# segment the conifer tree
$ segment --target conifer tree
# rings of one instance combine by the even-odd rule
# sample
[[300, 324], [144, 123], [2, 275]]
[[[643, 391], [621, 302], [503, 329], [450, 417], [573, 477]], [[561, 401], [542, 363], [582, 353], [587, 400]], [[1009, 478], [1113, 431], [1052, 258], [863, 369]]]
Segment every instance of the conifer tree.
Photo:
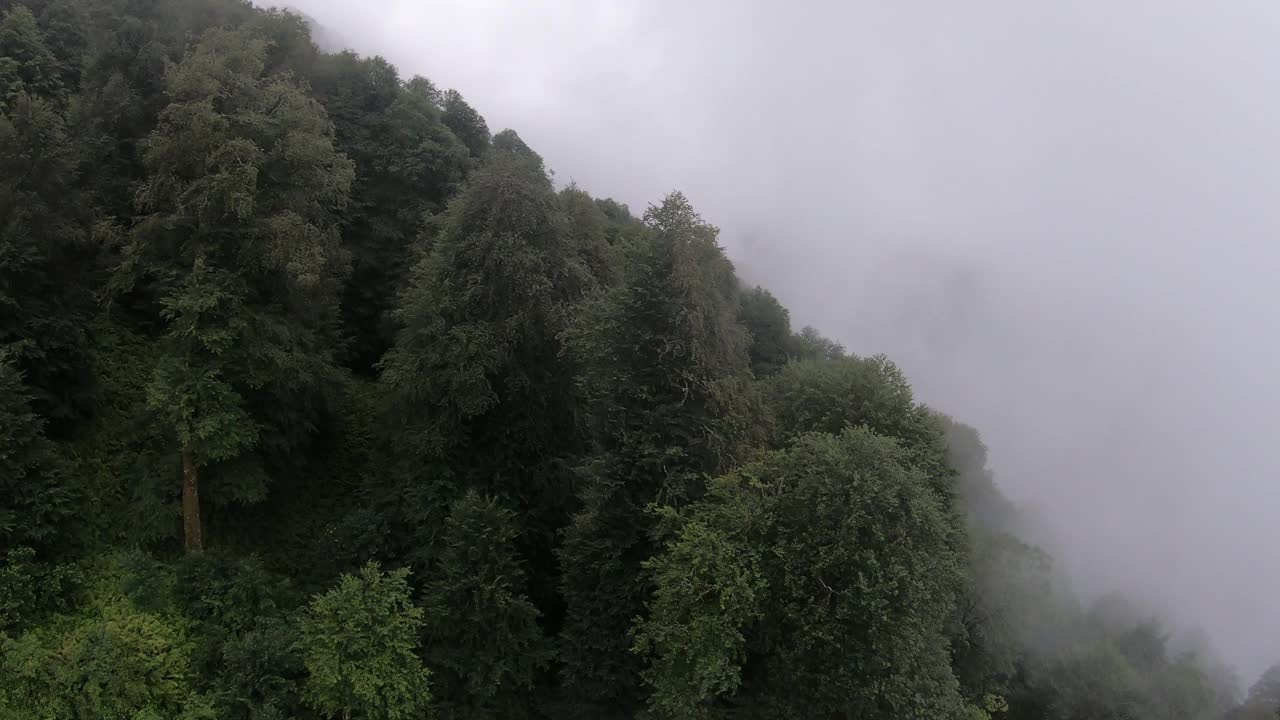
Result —
[[426, 512], [447, 504], [468, 487], [511, 499], [522, 511], [534, 508], [534, 523], [565, 501], [557, 464], [575, 435], [569, 394], [571, 379], [560, 361], [560, 336], [571, 306], [586, 284], [565, 240], [556, 198], [540, 158], [508, 131], [499, 135], [481, 168], [471, 177], [440, 219], [433, 249], [415, 268], [395, 317], [402, 327], [383, 365], [383, 381], [391, 397], [401, 475], [417, 490], [432, 498], [423, 503]]
[[442, 717], [479, 720], [527, 717], [530, 713], [534, 683], [548, 659], [547, 643], [538, 624], [538, 611], [525, 595], [526, 573], [517, 554], [518, 525], [516, 515], [492, 499], [471, 491], [454, 502], [446, 523], [445, 544], [436, 574], [427, 587], [424, 604], [427, 617], [424, 642], [433, 670]]
[[738, 457], [749, 434], [751, 400], [746, 331], [737, 321], [737, 279], [717, 242], [717, 229], [703, 222], [682, 193], [673, 193], [644, 215], [649, 233], [631, 250], [625, 282], [584, 308], [568, 335], [569, 346], [582, 370], [577, 383], [586, 403], [586, 421], [594, 452], [582, 468], [581, 510], [567, 529], [561, 555], [567, 616], [562, 636], [565, 679], [582, 700], [612, 705], [636, 701], [639, 668], [628, 652], [627, 632], [633, 618], [642, 612], [648, 584], [638, 564], [652, 553], [650, 504], [679, 505], [700, 495], [703, 474], [723, 471]]

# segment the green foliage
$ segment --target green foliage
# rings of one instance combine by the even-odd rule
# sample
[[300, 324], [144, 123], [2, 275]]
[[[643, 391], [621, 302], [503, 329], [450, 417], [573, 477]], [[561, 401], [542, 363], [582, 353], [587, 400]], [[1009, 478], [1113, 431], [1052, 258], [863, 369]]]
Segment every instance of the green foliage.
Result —
[[82, 500], [81, 508], [93, 508], [92, 512], [77, 512], [81, 532], [90, 547], [129, 546], [175, 536], [178, 514], [174, 456], [168, 429], [156, 426], [146, 404], [146, 393], [160, 349], [148, 339], [121, 326], [99, 321], [94, 324], [95, 346], [90, 350], [89, 364], [97, 377], [96, 414], [84, 424], [78, 437], [60, 447], [68, 488]]
[[[602, 451], [665, 453], [675, 447], [688, 457], [689, 470], [712, 471], [726, 467], [740, 454], [750, 433], [745, 416], [749, 409], [746, 333], [737, 320], [737, 279], [717, 240], [717, 229], [703, 222], [682, 194], [673, 192], [661, 206], [651, 207], [645, 218], [651, 232], [631, 250], [625, 282], [588, 306], [567, 333], [568, 346], [582, 369], [577, 382], [587, 404], [589, 429], [595, 446]], [[672, 487], [670, 491], [682, 493], [688, 490]]]
[[46, 45], [44, 36], [37, 24], [35, 16], [25, 5], [18, 5], [5, 12], [0, 22], [0, 108], [8, 109], [24, 94], [48, 98], [57, 98], [62, 88], [57, 60]]
[[[944, 630], [963, 557], [955, 548], [948, 512], [897, 442], [856, 427], [839, 435], [811, 434], [800, 436], [789, 450], [772, 453], [716, 481], [705, 499], [691, 506], [673, 544], [655, 561], [659, 586], [651, 618], [638, 626], [640, 639], [669, 637], [672, 626], [726, 626], [722, 639], [745, 638], [745, 643], [723, 646], [701, 640], [702, 630], [681, 646], [650, 644], [656, 654], [647, 679], [656, 686], [652, 704], [666, 716], [681, 717], [698, 703], [741, 708], [752, 717], [960, 717], [962, 706], [950, 667]], [[690, 556], [719, 558], [716, 562], [690, 564]], [[699, 618], [684, 624], [681, 618], [692, 610]]]
[[[714, 526], [694, 518], [681, 525], [678, 536], [661, 555], [645, 564], [654, 573], [655, 593], [649, 604], [650, 618], [636, 628], [634, 651], [654, 658], [643, 677], [655, 690], [648, 703], [662, 717], [692, 718], [717, 716], [712, 699], [733, 694], [739, 687], [747, 650], [743, 629], [763, 615], [762, 603], [767, 587], [761, 575], [758, 552], [749, 540], [761, 519], [753, 506], [727, 498], [728, 502], [710, 505], [705, 512], [714, 513]], [[668, 510], [669, 518], [678, 521], [678, 516]]]
[[84, 582], [83, 575], [74, 564], [54, 564], [38, 561], [34, 550], [29, 547], [16, 547], [8, 551], [0, 565], [0, 634], [15, 634], [44, 619], [49, 612], [66, 610], [73, 599], [72, 595]]
[[404, 535], [420, 550], [434, 546], [444, 507], [468, 487], [505, 498], [528, 517], [530, 539], [543, 567], [550, 564], [549, 547], [560, 524], [567, 493], [561, 459], [576, 446], [570, 370], [560, 361], [562, 332], [572, 307], [589, 285], [565, 238], [557, 199], [539, 158], [512, 136], [489, 152], [481, 168], [472, 175], [439, 221], [432, 251], [417, 264], [394, 317], [403, 326], [382, 365], [393, 431], [399, 504], [431, 522], [410, 521]]
[[633, 617], [642, 613], [648, 585], [639, 564], [651, 554], [652, 519], [646, 511], [653, 502], [677, 505], [701, 494], [702, 474], [726, 469], [743, 453], [754, 432], [750, 418], [755, 407], [746, 352], [747, 334], [737, 320], [737, 279], [717, 240], [717, 229], [703, 222], [682, 194], [675, 193], [646, 213], [647, 235], [629, 249], [625, 281], [584, 306], [566, 333], [567, 348], [581, 369], [577, 385], [584, 402], [593, 456], [580, 468], [582, 509], [567, 528], [560, 555], [568, 617], [561, 638], [566, 680], [585, 698], [615, 706], [636, 701], [640, 667], [628, 654], [627, 632]]
[[742, 293], [738, 318], [750, 333], [751, 341], [749, 349], [751, 368], [756, 377], [760, 378], [777, 374], [788, 361], [801, 355], [802, 349], [792, 332], [789, 313], [772, 294], [758, 286]]
[[77, 157], [63, 118], [48, 101], [20, 91], [0, 114], [0, 345], [27, 376], [35, 409], [58, 435], [67, 435], [75, 421], [86, 415], [92, 383], [86, 370], [85, 352], [89, 339], [84, 329], [92, 299], [97, 254], [85, 244], [87, 220], [75, 186]]
[[337, 586], [312, 600], [301, 618], [299, 646], [308, 675], [303, 698], [309, 706], [327, 715], [366, 720], [414, 720], [431, 716], [430, 674], [417, 655], [419, 633], [423, 623], [423, 611], [411, 603], [407, 569], [383, 573], [376, 563], [369, 563], [356, 575], [343, 575]]
[[26, 388], [21, 374], [13, 364], [7, 349], [0, 347], [0, 552], [7, 552], [21, 544], [37, 543], [48, 546], [64, 539], [56, 535], [64, 529], [63, 522], [70, 513], [70, 496], [61, 485], [51, 446], [43, 434], [43, 421], [31, 411]]
[[535, 679], [549, 658], [548, 645], [537, 622], [539, 612], [525, 596], [526, 575], [515, 553], [518, 530], [515, 514], [495, 501], [470, 491], [453, 503], [445, 528], [445, 544], [434, 579], [428, 584], [423, 604], [426, 612], [425, 643], [443, 718], [515, 718], [528, 716]]
[[790, 363], [765, 383], [765, 396], [779, 432], [774, 444], [781, 444], [796, 433], [819, 432], [838, 434], [848, 427], [865, 425], [879, 434], [899, 439], [914, 456], [914, 460], [929, 476], [938, 494], [951, 498], [955, 473], [948, 459], [946, 442], [941, 423], [932, 411], [916, 403], [910, 385], [901, 370], [884, 356], [865, 358], [841, 356], [824, 361], [804, 360]]
[[595, 199], [575, 185], [570, 185], [559, 193], [560, 204], [566, 220], [566, 230], [569, 245], [596, 288], [608, 288], [616, 286], [621, 280], [623, 259], [612, 221]]
[[1043, 629], [1055, 625], [1054, 610], [1058, 602], [1053, 594], [1050, 558], [1038, 548], [1028, 545], [1013, 535], [977, 528], [970, 532], [970, 556], [967, 581], [958, 598], [954, 616], [953, 665], [966, 693], [976, 698], [986, 693], [1004, 690], [1017, 674], [1028, 645], [1043, 637]]
[[252, 720], [285, 716], [301, 708], [301, 691], [306, 673], [296, 642], [299, 631], [291, 609], [296, 603], [296, 595], [286, 580], [272, 573], [255, 557], [240, 558], [224, 553], [214, 552], [185, 556], [177, 569], [173, 591], [175, 606], [191, 621], [192, 663], [202, 677], [211, 679], [208, 687], [220, 717]]
[[95, 588], [83, 610], [56, 619], [13, 638], [0, 638], [0, 677], [7, 678], [0, 686], [0, 718], [48, 717], [73, 720], [105, 718], [150, 718], [213, 719], [211, 701], [194, 689], [189, 640], [183, 620], [170, 614], [141, 610], [120, 592], [121, 566], [109, 563], [95, 578]]
[[230, 637], [222, 644], [220, 656], [221, 666], [217, 676], [215, 696], [220, 717], [253, 720], [284, 719], [299, 711], [302, 680], [305, 676], [305, 669], [295, 645], [297, 627], [286, 620], [268, 617], [255, 619], [253, 626]]
[[[1082, 610], [1044, 552], [1025, 541], [1025, 517], [1000, 491], [978, 432], [917, 403], [903, 373], [884, 357], [860, 358], [809, 326], [795, 333], [788, 311], [763, 288], [742, 289], [715, 230], [676, 192], [639, 217], [572, 184], [557, 191], [539, 154], [510, 129], [495, 134], [459, 93], [400, 73], [384, 59], [322, 52], [312, 43], [314, 20], [238, 0], [0, 0], [0, 720], [427, 718], [970, 718], [974, 720], [1250, 720], [1276, 717], [1280, 671], [1268, 671], [1244, 700], [1207, 642], [1190, 643], [1129, 602], [1109, 596]], [[193, 539], [204, 521], [216, 541], [207, 553], [175, 553], [178, 521]]]
[[352, 272], [343, 294], [344, 324], [350, 343], [350, 363], [359, 371], [370, 372], [393, 342], [393, 324], [388, 316], [405, 281], [423, 214], [440, 211], [470, 169], [472, 162], [467, 148], [444, 123], [435, 89], [422, 77], [404, 84], [393, 67], [381, 58], [361, 58], [350, 52], [321, 57], [311, 76], [311, 84], [334, 125], [337, 148], [355, 162], [356, 172], [349, 203], [342, 215], [343, 244], [352, 254]]
[[846, 349], [839, 343], [823, 336], [813, 327], [805, 326], [800, 333], [791, 339], [798, 359], [822, 362], [839, 360], [846, 355]]
[[[160, 353], [145, 395], [153, 417], [197, 467], [239, 459], [255, 446], [265, 455], [295, 448], [310, 434], [320, 393], [341, 377], [333, 361], [332, 329], [336, 321], [338, 284], [346, 267], [331, 212], [345, 201], [352, 173], [350, 162], [332, 150], [332, 130], [320, 107], [286, 78], [266, 75], [266, 42], [248, 31], [214, 31], [165, 76], [170, 103], [160, 114], [159, 124], [148, 140], [144, 163], [149, 175], [140, 196], [147, 213], [127, 237], [112, 283], [118, 293], [140, 293], [155, 299], [146, 320], [161, 323]], [[235, 478], [216, 487], [227, 497], [243, 501], [261, 500], [266, 491], [261, 471], [248, 464], [224, 466]]]
[[473, 157], [479, 158], [487, 152], [490, 141], [489, 129], [483, 117], [465, 101], [459, 92], [451, 89], [445, 93], [440, 103], [443, 111], [443, 122], [467, 148]]

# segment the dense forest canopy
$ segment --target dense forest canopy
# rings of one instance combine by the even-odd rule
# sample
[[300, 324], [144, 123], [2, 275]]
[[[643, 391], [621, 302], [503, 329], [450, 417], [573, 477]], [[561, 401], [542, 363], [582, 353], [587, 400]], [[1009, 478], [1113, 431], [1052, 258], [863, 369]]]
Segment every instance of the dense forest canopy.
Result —
[[978, 431], [916, 401], [907, 378], [887, 357], [858, 357], [812, 328], [793, 329], [788, 311], [765, 289], [741, 284], [713, 226], [677, 191], [639, 213], [573, 185], [557, 189], [541, 157], [512, 130], [493, 131], [460, 92], [401, 75], [382, 58], [318, 51], [303, 17], [234, 0], [0, 0], [0, 718], [870, 718], [1146, 720], [1274, 717], [1280, 705], [1280, 668], [1269, 671], [1244, 695], [1208, 646], [1174, 642], [1159, 619], [1118, 595], [1081, 603], [1053, 570], [1051, 557], [1019, 536], [1019, 510], [1000, 493]]

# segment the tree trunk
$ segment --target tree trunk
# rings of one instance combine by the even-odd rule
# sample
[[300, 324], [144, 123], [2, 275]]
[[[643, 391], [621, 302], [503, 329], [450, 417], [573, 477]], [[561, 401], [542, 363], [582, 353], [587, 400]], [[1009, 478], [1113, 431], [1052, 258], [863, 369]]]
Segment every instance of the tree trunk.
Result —
[[188, 553], [199, 552], [203, 550], [199, 499], [198, 476], [196, 467], [193, 461], [191, 452], [188, 447], [183, 447], [181, 451], [182, 463], [182, 504], [184, 535], [184, 548]]

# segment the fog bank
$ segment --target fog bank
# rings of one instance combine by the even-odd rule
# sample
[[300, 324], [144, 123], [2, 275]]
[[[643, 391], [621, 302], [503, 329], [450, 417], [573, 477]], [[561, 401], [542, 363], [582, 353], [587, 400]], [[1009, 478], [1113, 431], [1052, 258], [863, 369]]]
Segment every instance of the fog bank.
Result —
[[1041, 4], [1013, 0], [765, 3], [616, 0], [526, 4], [512, 0], [291, 0], [362, 54], [382, 54], [403, 70], [460, 90], [494, 128], [512, 127], [546, 159], [558, 178], [638, 209], [679, 187], [714, 224], [743, 276], [771, 288], [791, 309], [796, 324], [812, 324], [862, 354], [885, 352], [905, 368], [922, 399], [981, 429], [1006, 492], [1051, 523], [1058, 555], [1087, 589], [1127, 589], [1206, 629], [1247, 680], [1279, 657], [1280, 533], [1272, 516], [1280, 501], [1271, 450], [1280, 420], [1280, 343], [1270, 321], [1280, 303], [1274, 279], [1280, 260], [1280, 87], [1273, 75], [1280, 62], [1280, 6], [1259, 0], [1218, 3], [1166, 0]]

